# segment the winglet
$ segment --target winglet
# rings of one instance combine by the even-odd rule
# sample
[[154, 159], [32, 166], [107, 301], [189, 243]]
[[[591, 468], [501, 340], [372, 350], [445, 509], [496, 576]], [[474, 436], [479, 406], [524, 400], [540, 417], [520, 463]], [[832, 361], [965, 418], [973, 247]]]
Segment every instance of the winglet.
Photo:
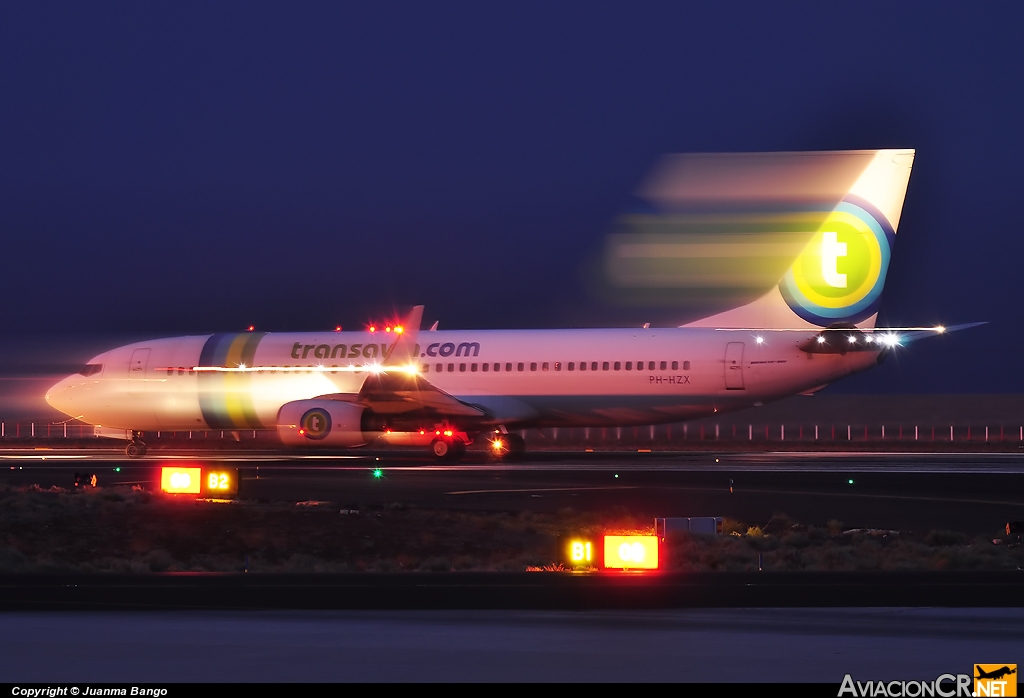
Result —
[[423, 314], [424, 305], [416, 305], [401, 323], [403, 330], [394, 343], [384, 361], [384, 365], [402, 365], [410, 363], [417, 358], [414, 354]]

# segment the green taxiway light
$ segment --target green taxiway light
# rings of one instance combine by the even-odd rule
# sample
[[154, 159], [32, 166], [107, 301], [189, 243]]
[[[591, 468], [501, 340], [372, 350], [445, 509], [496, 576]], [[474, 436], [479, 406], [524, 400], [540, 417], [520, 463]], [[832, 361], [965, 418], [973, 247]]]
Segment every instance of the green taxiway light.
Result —
[[851, 477], [851, 479], [848, 479], [848, 484], [852, 485], [853, 483], [854, 485], [854, 481]]
[[383, 470], [379, 468], [377, 468], [373, 470], [373, 477], [378, 479], [383, 477]]

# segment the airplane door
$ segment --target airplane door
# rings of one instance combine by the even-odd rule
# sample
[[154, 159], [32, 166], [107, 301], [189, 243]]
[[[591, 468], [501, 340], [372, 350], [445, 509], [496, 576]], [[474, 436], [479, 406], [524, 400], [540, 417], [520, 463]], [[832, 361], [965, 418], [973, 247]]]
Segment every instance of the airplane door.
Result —
[[133, 352], [129, 366], [129, 380], [141, 380], [145, 377], [147, 365], [151, 350], [147, 349], [138, 349]]
[[732, 342], [727, 344], [725, 359], [725, 381], [726, 389], [733, 390], [740, 390], [745, 389], [743, 375], [743, 359], [744, 343], [740, 342]]

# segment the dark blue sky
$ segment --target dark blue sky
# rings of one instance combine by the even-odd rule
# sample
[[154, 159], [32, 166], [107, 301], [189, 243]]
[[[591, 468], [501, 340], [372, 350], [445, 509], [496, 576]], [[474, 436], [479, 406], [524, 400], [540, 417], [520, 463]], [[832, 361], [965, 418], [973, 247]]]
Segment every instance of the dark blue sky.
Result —
[[987, 327], [917, 345], [901, 358], [846, 384], [843, 390], [913, 392], [1024, 392], [1024, 377], [1007, 369], [1007, 354], [1024, 339], [1018, 318], [1024, 238], [1015, 206], [1021, 189], [1024, 54], [1022, 6], [915, 3], [567, 3], [154, 4], [7, 3], [0, 7], [0, 294], [7, 337], [53, 330], [154, 335], [234, 329], [317, 329], [359, 324], [387, 309], [421, 302], [444, 327], [544, 327], [678, 322], [671, 311], [609, 309], [586, 293], [579, 270], [639, 181], [662, 153], [908, 147], [918, 151], [883, 302], [883, 320], [893, 325], [990, 320]]

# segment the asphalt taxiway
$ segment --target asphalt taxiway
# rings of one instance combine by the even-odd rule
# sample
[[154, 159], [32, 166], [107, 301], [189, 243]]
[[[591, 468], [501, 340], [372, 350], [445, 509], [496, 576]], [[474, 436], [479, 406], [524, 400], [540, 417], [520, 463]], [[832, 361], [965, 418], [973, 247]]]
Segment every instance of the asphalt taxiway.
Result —
[[846, 527], [923, 531], [945, 529], [974, 534], [997, 534], [1008, 521], [1024, 520], [1024, 454], [836, 453], [832, 452], [682, 453], [538, 453], [519, 463], [494, 463], [476, 454], [457, 464], [437, 464], [403, 454], [286, 455], [267, 453], [154, 452], [144, 460], [130, 460], [114, 452], [36, 451], [0, 452], [0, 484], [70, 487], [76, 472], [94, 472], [101, 487], [134, 485], [156, 490], [162, 464], [212, 465], [239, 469], [239, 500], [324, 501], [346, 508], [400, 505], [429, 509], [556, 512], [569, 507], [577, 511], [600, 511], [618, 508], [643, 516], [722, 516], [761, 526], [781, 513], [800, 523], [820, 525], [839, 520]]

